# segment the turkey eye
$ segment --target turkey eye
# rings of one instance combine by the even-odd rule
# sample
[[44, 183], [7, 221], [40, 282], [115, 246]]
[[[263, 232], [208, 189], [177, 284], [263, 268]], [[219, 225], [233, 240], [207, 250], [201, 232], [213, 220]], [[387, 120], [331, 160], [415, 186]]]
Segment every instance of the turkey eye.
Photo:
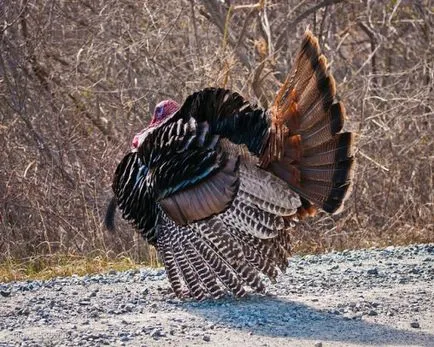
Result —
[[163, 112], [164, 110], [163, 106], [157, 106], [155, 110], [155, 114], [158, 119], [159, 119], [163, 116]]

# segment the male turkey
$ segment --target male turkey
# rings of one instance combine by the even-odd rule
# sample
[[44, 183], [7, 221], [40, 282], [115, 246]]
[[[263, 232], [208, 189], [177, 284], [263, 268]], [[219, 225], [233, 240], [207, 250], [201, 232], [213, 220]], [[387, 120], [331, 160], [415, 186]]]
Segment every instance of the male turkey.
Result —
[[352, 148], [353, 134], [341, 131], [345, 115], [343, 104], [335, 101], [335, 81], [327, 69], [327, 60], [320, 52], [317, 39], [307, 30], [293, 67], [270, 109], [266, 110], [251, 105], [238, 94], [224, 89], [208, 88], [190, 95], [181, 106], [172, 100], [163, 101], [156, 106], [151, 123], [134, 137], [131, 150], [119, 164], [115, 173], [112, 187], [115, 195], [106, 217], [106, 225], [112, 229], [114, 212], [117, 204], [123, 217], [134, 225], [148, 242], [156, 247], [165, 265], [168, 278], [176, 295], [180, 297], [191, 296], [196, 299], [208, 297], [218, 298], [230, 291], [236, 296], [244, 296], [247, 287], [259, 292], [264, 290], [263, 275], [275, 280], [279, 267], [283, 272], [287, 266], [287, 253], [289, 249], [288, 227], [298, 219], [315, 213], [315, 206], [329, 213], [337, 213], [350, 189], [353, 160]]

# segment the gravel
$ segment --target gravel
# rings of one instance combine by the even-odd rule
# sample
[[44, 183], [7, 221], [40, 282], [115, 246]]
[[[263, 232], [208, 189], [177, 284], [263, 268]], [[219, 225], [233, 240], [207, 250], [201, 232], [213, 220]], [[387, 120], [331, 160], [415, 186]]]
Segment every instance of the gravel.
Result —
[[221, 300], [199, 302], [178, 300], [171, 292], [164, 270], [146, 268], [121, 272], [111, 271], [107, 273], [88, 276], [75, 276], [39, 281], [0, 283], [0, 346], [154, 346], [158, 345], [189, 346], [194, 345], [247, 346], [280, 346], [285, 345], [314, 346], [403, 345], [434, 346], [434, 244], [338, 252], [319, 255], [295, 256], [290, 259], [287, 272], [281, 275], [275, 284], [269, 284], [267, 295], [253, 294], [243, 299], [225, 298]]

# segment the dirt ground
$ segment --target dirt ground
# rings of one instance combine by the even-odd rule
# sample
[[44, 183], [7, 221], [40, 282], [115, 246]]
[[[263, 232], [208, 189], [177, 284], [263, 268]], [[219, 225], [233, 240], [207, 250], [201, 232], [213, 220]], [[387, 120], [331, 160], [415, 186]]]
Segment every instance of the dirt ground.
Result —
[[104, 345], [125, 346], [299, 346], [434, 346], [434, 296], [433, 247], [424, 246], [416, 250], [405, 248], [386, 250], [356, 251], [315, 256], [291, 258], [288, 272], [281, 276], [276, 284], [270, 284], [268, 295], [254, 295], [241, 299], [228, 298], [217, 301], [180, 301], [171, 295], [164, 271], [148, 269], [94, 276], [67, 278], [35, 283], [30, 282], [0, 285], [5, 296], [0, 296], [0, 346]]

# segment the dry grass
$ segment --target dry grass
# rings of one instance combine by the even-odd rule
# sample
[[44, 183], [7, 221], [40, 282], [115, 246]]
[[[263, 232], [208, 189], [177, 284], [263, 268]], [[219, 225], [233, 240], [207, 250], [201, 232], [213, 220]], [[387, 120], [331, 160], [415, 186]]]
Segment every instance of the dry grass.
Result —
[[74, 275], [80, 276], [84, 275], [109, 272], [110, 270], [121, 271], [130, 269], [134, 269], [145, 266], [159, 267], [161, 264], [157, 262], [153, 264], [148, 264], [139, 263], [130, 258], [125, 256], [109, 257], [103, 255], [97, 256], [88, 256], [65, 254], [56, 254], [52, 256], [43, 256], [35, 257], [25, 260], [6, 260], [0, 263], [0, 282], [4, 282], [30, 280], [43, 280], [55, 277], [62, 277]]
[[294, 251], [318, 252], [327, 250], [434, 241], [433, 123], [434, 23], [429, 1], [367, 1], [351, 0], [295, 1], [233, 1], [230, 9], [219, 0], [146, 1], [121, 0], [108, 4], [104, 1], [0, 0], [0, 160], [0, 261], [22, 267], [21, 276], [34, 266], [27, 259], [61, 259], [63, 254], [72, 254], [87, 260], [96, 251], [107, 256], [107, 263], [121, 255], [140, 263], [153, 263], [155, 255], [126, 224], [118, 220], [119, 230], [114, 236], [103, 229], [101, 222], [110, 193], [110, 183], [116, 164], [128, 148], [133, 135], [147, 123], [150, 112], [159, 100], [170, 97], [180, 101], [195, 90], [209, 86], [225, 86], [265, 106], [270, 102], [289, 68], [307, 25], [318, 36], [338, 84], [339, 97], [345, 102], [348, 115], [347, 128], [358, 133], [356, 185], [345, 209], [338, 217], [322, 215], [293, 230]]
[[383, 233], [379, 233], [377, 229], [352, 231], [338, 230], [335, 228], [330, 228], [326, 233], [321, 229], [315, 229], [315, 225], [308, 225], [306, 224], [292, 231], [293, 238], [292, 251], [293, 254], [302, 254], [323, 253], [329, 251], [342, 251], [348, 249], [361, 249], [374, 247], [378, 248], [390, 246], [401, 246], [424, 243], [432, 243], [434, 239], [434, 234], [432, 228], [415, 228], [407, 225], [399, 229], [390, 229]]

